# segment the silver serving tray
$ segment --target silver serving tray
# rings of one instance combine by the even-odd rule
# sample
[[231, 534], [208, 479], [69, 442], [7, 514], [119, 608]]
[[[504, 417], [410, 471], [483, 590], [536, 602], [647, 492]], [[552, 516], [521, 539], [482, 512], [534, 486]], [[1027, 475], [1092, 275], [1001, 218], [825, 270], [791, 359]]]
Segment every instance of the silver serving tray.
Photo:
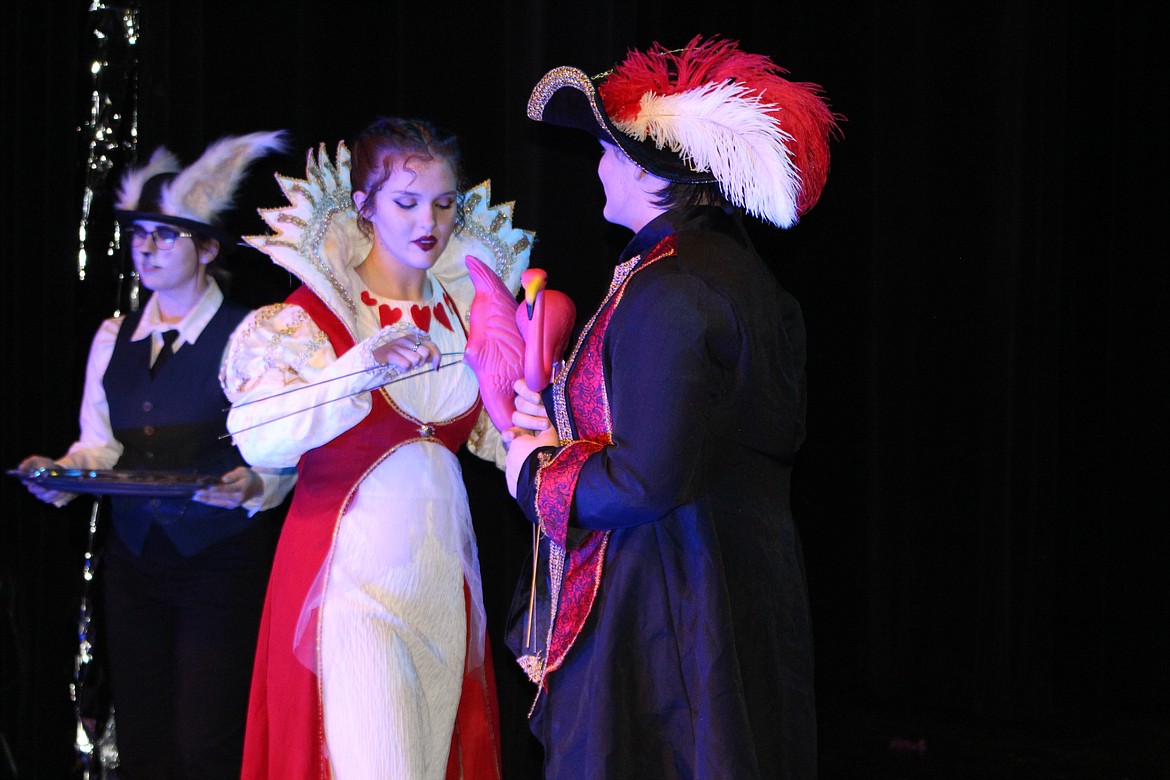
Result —
[[190, 498], [199, 489], [219, 484], [220, 477], [178, 472], [122, 470], [100, 470], [65, 468], [45, 468], [28, 472], [10, 468], [7, 473], [18, 478], [27, 485], [38, 485], [48, 489], [93, 495], [111, 495]]

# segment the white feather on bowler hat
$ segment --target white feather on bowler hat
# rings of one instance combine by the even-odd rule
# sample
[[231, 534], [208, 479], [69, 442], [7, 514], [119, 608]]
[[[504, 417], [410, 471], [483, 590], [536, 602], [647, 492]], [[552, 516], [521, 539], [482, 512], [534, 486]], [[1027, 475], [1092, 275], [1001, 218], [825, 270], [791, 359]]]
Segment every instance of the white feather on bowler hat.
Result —
[[223, 245], [232, 243], [236, 239], [222, 228], [221, 216], [233, 207], [235, 194], [251, 163], [265, 154], [286, 149], [285, 131], [266, 131], [224, 138], [210, 145], [199, 159], [186, 168], [182, 168], [176, 156], [164, 147], [157, 148], [146, 165], [128, 171], [123, 178], [114, 211], [121, 223], [146, 220], [176, 225], [216, 239]]

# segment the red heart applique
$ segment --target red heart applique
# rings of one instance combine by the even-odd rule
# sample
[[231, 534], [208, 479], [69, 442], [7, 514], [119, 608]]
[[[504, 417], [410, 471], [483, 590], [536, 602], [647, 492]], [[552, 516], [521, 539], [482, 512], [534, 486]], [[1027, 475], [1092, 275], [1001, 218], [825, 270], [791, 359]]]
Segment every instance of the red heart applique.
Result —
[[368, 290], [362, 290], [360, 297], [363, 303], [367, 305], [372, 307], [376, 305], [376, 301], [370, 294]]
[[431, 309], [427, 306], [420, 307], [417, 305], [411, 305], [411, 315], [414, 322], [419, 329], [425, 332], [429, 331], [431, 319]]
[[378, 308], [380, 324], [384, 327], [390, 326], [397, 322], [402, 318], [403, 314], [402, 310], [396, 307], [391, 307], [386, 304], [381, 304]]
[[449, 331], [453, 330], [446, 311], [441, 303], [436, 303], [434, 307], [434, 317], [439, 323]]

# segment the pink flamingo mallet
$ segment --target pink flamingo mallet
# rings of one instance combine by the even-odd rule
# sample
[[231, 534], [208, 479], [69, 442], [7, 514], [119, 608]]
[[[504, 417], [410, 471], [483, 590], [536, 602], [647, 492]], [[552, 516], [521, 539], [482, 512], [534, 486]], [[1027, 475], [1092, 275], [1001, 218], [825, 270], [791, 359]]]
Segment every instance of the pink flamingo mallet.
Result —
[[526, 298], [519, 305], [502, 281], [487, 265], [469, 254], [465, 259], [475, 291], [469, 314], [470, 330], [463, 360], [476, 374], [485, 408], [494, 425], [502, 432], [512, 427], [515, 393], [513, 385], [522, 375], [531, 389], [541, 391], [549, 384], [554, 365], [566, 348], [575, 317], [575, 308], [568, 296], [546, 288], [547, 273], [539, 269], [528, 269], [520, 275]]

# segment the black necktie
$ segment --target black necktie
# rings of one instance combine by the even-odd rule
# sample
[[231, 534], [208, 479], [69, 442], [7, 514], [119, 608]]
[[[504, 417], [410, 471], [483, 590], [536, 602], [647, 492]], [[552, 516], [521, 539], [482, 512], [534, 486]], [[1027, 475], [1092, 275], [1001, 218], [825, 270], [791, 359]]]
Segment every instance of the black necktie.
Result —
[[161, 334], [163, 341], [160, 351], [151, 367], [150, 373], [152, 378], [156, 377], [163, 366], [170, 358], [174, 353], [173, 345], [179, 334], [178, 330], [173, 329], [165, 331]]

